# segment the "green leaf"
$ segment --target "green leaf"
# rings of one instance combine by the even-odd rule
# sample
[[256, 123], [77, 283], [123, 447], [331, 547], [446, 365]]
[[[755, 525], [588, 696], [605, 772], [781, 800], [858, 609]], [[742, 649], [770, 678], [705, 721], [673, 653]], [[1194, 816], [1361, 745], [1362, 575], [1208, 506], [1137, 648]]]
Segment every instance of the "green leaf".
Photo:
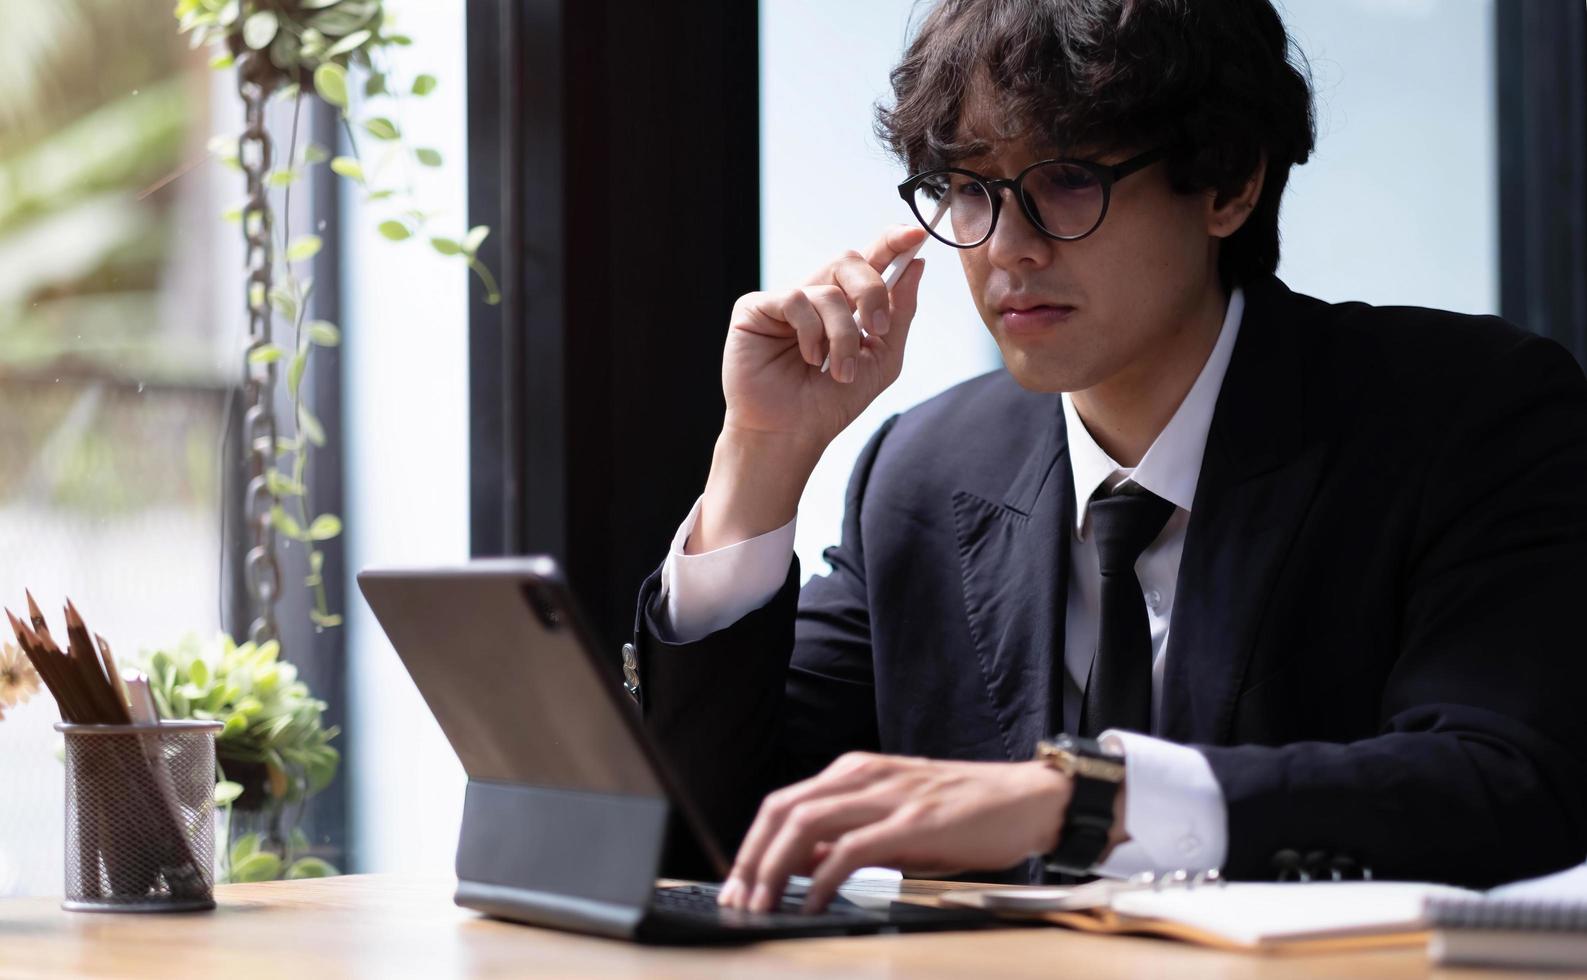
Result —
[[379, 11], [381, 4], [376, 0], [343, 0], [343, 2], [312, 16], [308, 19], [307, 26], [328, 36], [342, 36], [350, 34], [366, 24]]
[[350, 157], [338, 156], [331, 161], [330, 168], [337, 174], [361, 183], [365, 180], [364, 170], [358, 160]]
[[315, 10], [333, 6], [341, 1], [339, 0], [299, 0], [299, 7], [305, 10]]
[[289, 397], [296, 400], [303, 374], [307, 364], [308, 350], [299, 350], [294, 356], [288, 370], [287, 380]]
[[242, 219], [242, 209], [239, 207], [228, 209], [228, 210], [222, 213], [221, 217], [223, 221], [229, 224], [240, 224]]
[[450, 256], [461, 254], [462, 250], [461, 244], [453, 239], [437, 236], [430, 239], [431, 246], [441, 255]]
[[259, 851], [260, 837], [259, 833], [248, 833], [239, 837], [231, 845], [229, 851], [229, 861], [234, 866], [246, 860]]
[[490, 230], [488, 226], [479, 225], [471, 228], [463, 240], [462, 247], [464, 252], [473, 255], [489, 234]]
[[279, 26], [275, 13], [268, 11], [259, 11], [249, 16], [243, 24], [243, 41], [250, 49], [261, 50], [268, 46], [275, 37]]
[[341, 534], [342, 530], [342, 522], [335, 514], [322, 514], [314, 519], [309, 529], [309, 536], [311, 540], [319, 541], [330, 540]]
[[280, 283], [271, 288], [269, 298], [271, 306], [287, 321], [295, 321], [298, 313], [298, 301], [294, 292], [285, 283]]
[[400, 133], [397, 127], [390, 119], [383, 117], [374, 117], [364, 122], [363, 127], [369, 134], [377, 139], [388, 141], [400, 139]]
[[439, 151], [431, 148], [419, 148], [414, 151], [416, 158], [421, 165], [432, 167], [438, 167], [442, 165], [442, 157]]
[[278, 346], [272, 343], [267, 343], [256, 348], [249, 352], [247, 359], [252, 364], [269, 364], [279, 361], [285, 352]]
[[327, 862], [317, 857], [305, 857], [293, 863], [287, 870], [285, 876], [286, 880], [327, 877], [338, 875], [338, 870]]
[[211, 680], [211, 676], [207, 662], [200, 658], [196, 658], [188, 665], [188, 674], [191, 682], [201, 688], [208, 688]]
[[229, 27], [235, 24], [241, 15], [240, 3], [236, 0], [228, 0], [219, 7], [216, 17], [216, 21], [220, 26]]
[[295, 239], [286, 249], [286, 257], [288, 261], [302, 261], [310, 258], [317, 254], [322, 248], [322, 239], [316, 235], [304, 235]]
[[372, 98], [389, 93], [387, 88], [386, 77], [383, 73], [375, 72], [366, 77], [364, 85], [364, 94], [366, 98]]
[[229, 52], [216, 56], [211, 59], [209, 63], [210, 68], [216, 70], [222, 70], [233, 67], [235, 62], [233, 57]]
[[216, 806], [227, 806], [237, 799], [243, 792], [242, 784], [231, 781], [221, 781], [216, 784], [214, 791], [214, 802]]
[[239, 712], [234, 712], [226, 717], [222, 731], [217, 735], [217, 739], [228, 739], [241, 734], [247, 730], [247, 718]]
[[360, 47], [371, 38], [372, 32], [366, 29], [356, 31], [347, 35], [327, 49], [321, 57], [328, 59], [334, 58], [352, 51]]
[[301, 496], [306, 492], [303, 485], [277, 470], [271, 470], [266, 475], [267, 486], [271, 494], [280, 497], [288, 497]]
[[339, 345], [341, 337], [340, 332], [334, 324], [324, 320], [313, 320], [306, 325], [306, 331], [311, 342], [321, 347], [334, 347]]
[[269, 852], [257, 851], [240, 862], [234, 862], [231, 868], [230, 880], [235, 883], [267, 881], [275, 880], [280, 873], [282, 861], [279, 856]]
[[342, 616], [335, 614], [322, 614], [315, 610], [310, 610], [310, 619], [316, 625], [323, 628], [333, 628], [341, 625], [343, 621]]
[[296, 540], [306, 540], [306, 535], [302, 528], [293, 517], [285, 512], [279, 504], [271, 508], [271, 523], [279, 533]]
[[412, 94], [420, 97], [425, 96], [432, 92], [436, 88], [438, 81], [435, 76], [428, 74], [420, 74], [414, 80], [412, 87]]
[[326, 161], [330, 158], [330, 153], [326, 148], [316, 143], [310, 143], [306, 145], [303, 154], [303, 162], [306, 164], [315, 164]]
[[278, 170], [270, 171], [266, 178], [267, 186], [275, 188], [287, 186], [295, 182], [299, 175], [295, 169]]
[[365, 203], [373, 203], [391, 198], [396, 194], [395, 190], [391, 189], [383, 189], [381, 190], [372, 192], [365, 196]]
[[173, 683], [172, 678], [175, 673], [175, 666], [169, 655], [163, 651], [157, 651], [150, 657], [150, 671], [159, 686], [168, 687]]
[[408, 226], [397, 220], [388, 220], [381, 223], [378, 227], [379, 232], [386, 238], [392, 241], [401, 241], [411, 237], [412, 233]]
[[299, 406], [298, 414], [299, 428], [315, 447], [323, 447], [326, 443], [326, 437], [323, 427], [319, 421], [306, 406]]
[[329, 104], [341, 108], [347, 108], [347, 78], [345, 69], [335, 63], [323, 63], [316, 68], [313, 77], [315, 88], [322, 99]]
[[384, 40], [393, 45], [406, 47], [412, 45], [413, 41], [410, 36], [399, 34], [385, 36]]
[[[288, 29], [278, 33], [269, 49], [269, 57], [272, 64], [283, 71], [295, 74], [301, 62], [300, 43], [297, 36]], [[287, 98], [297, 98], [295, 93]]]

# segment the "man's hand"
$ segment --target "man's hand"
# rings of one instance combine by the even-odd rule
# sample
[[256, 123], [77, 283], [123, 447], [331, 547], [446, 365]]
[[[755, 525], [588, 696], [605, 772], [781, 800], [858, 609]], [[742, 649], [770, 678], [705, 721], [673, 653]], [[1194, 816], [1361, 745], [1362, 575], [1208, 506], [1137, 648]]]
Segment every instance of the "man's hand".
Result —
[[[919, 244], [926, 234], [922, 227], [899, 225], [889, 229], [863, 253], [852, 251], [839, 256], [794, 290], [748, 293], [735, 303], [724, 348], [722, 380], [726, 409], [699, 521], [686, 549], [692, 554], [711, 550], [772, 530], [792, 519], [805, 483], [827, 445], [897, 378], [902, 368], [905, 344], [914, 315], [923, 262], [913, 260], [889, 295], [881, 274], [895, 257]], [[863, 338], [855, 320], [856, 312], [867, 329]], [[830, 370], [819, 370], [830, 355]]]
[[[899, 225], [890, 228], [864, 252], [848, 251], [813, 274], [802, 286], [787, 290], [746, 294], [735, 303], [725, 345], [722, 376], [726, 408], [724, 427], [826, 445], [898, 376], [915, 307], [923, 262], [912, 262], [890, 296], [880, 274], [897, 255], [917, 245], [927, 232], [917, 225]], [[830, 355], [830, 369], [824, 375], [819, 368]], [[870, 336], [862, 337], [856, 314]]]
[[915, 872], [1005, 868], [1054, 847], [1073, 788], [1070, 778], [1039, 762], [1017, 763], [940, 761], [852, 752], [841, 757], [818, 776], [769, 794], [743, 844], [719, 901], [725, 906], [763, 912], [776, 908], [790, 875], [807, 874], [813, 879], [804, 905], [807, 911], [822, 910], [848, 875], [862, 866], [883, 865]]

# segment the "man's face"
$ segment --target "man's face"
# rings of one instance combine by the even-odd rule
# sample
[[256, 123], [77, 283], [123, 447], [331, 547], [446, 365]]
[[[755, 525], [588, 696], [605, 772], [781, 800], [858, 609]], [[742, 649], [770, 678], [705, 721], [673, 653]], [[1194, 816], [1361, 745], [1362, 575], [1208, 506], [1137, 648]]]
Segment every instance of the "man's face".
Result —
[[[1206, 197], [1172, 192], [1160, 161], [1113, 184], [1105, 219], [1087, 238], [1071, 241], [1053, 240], [1036, 229], [1007, 190], [991, 238], [978, 247], [958, 250], [974, 300], [1012, 375], [1021, 386], [1038, 392], [1081, 391], [1131, 373], [1147, 379], [1161, 371], [1160, 358], [1181, 348], [1179, 333], [1193, 327], [1194, 313], [1207, 307], [1208, 289], [1218, 289], [1214, 240], [1209, 236]], [[1022, 143], [998, 143], [992, 153], [956, 164], [990, 177], [1012, 178], [1032, 162], [1061, 155]], [[1110, 165], [1123, 161], [1146, 146], [1123, 152], [1066, 154]]]

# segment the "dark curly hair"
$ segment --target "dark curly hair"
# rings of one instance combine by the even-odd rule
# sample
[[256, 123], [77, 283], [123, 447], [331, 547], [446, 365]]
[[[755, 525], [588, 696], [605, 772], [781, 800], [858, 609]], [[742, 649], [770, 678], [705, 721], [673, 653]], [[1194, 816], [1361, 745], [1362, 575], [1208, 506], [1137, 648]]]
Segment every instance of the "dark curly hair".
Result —
[[989, 143], [961, 129], [967, 101], [975, 100], [977, 128], [1000, 139], [1031, 139], [1040, 145], [1103, 152], [1173, 146], [1165, 164], [1172, 188], [1184, 194], [1214, 188], [1221, 194], [1237, 192], [1266, 154], [1265, 181], [1256, 207], [1241, 228], [1220, 246], [1220, 278], [1226, 288], [1275, 272], [1279, 258], [1278, 206], [1292, 166], [1306, 162], [1315, 144], [1310, 71], [1269, 0], [942, 0], [928, 13], [891, 76], [894, 103], [877, 107], [877, 133], [912, 173], [986, 153]]

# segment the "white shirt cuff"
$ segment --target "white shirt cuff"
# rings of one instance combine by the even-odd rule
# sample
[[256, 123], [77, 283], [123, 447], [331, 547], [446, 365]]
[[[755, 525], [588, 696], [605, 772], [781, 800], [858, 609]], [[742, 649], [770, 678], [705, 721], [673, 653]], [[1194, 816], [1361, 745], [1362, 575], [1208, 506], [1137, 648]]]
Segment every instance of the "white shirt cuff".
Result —
[[1227, 813], [1222, 791], [1205, 756], [1194, 748], [1132, 732], [1108, 730], [1099, 739], [1108, 749], [1125, 753], [1126, 761], [1124, 828], [1131, 839], [1117, 846], [1096, 871], [1108, 877], [1124, 877], [1145, 871], [1161, 874], [1183, 869], [1193, 872], [1221, 869], [1227, 854]]
[[704, 496], [700, 497], [676, 533], [661, 572], [660, 606], [664, 622], [658, 624], [671, 635], [665, 638], [676, 643], [691, 643], [733, 624], [748, 613], [766, 604], [783, 587], [794, 548], [796, 517], [782, 527], [750, 539], [693, 556], [683, 552], [697, 521]]

